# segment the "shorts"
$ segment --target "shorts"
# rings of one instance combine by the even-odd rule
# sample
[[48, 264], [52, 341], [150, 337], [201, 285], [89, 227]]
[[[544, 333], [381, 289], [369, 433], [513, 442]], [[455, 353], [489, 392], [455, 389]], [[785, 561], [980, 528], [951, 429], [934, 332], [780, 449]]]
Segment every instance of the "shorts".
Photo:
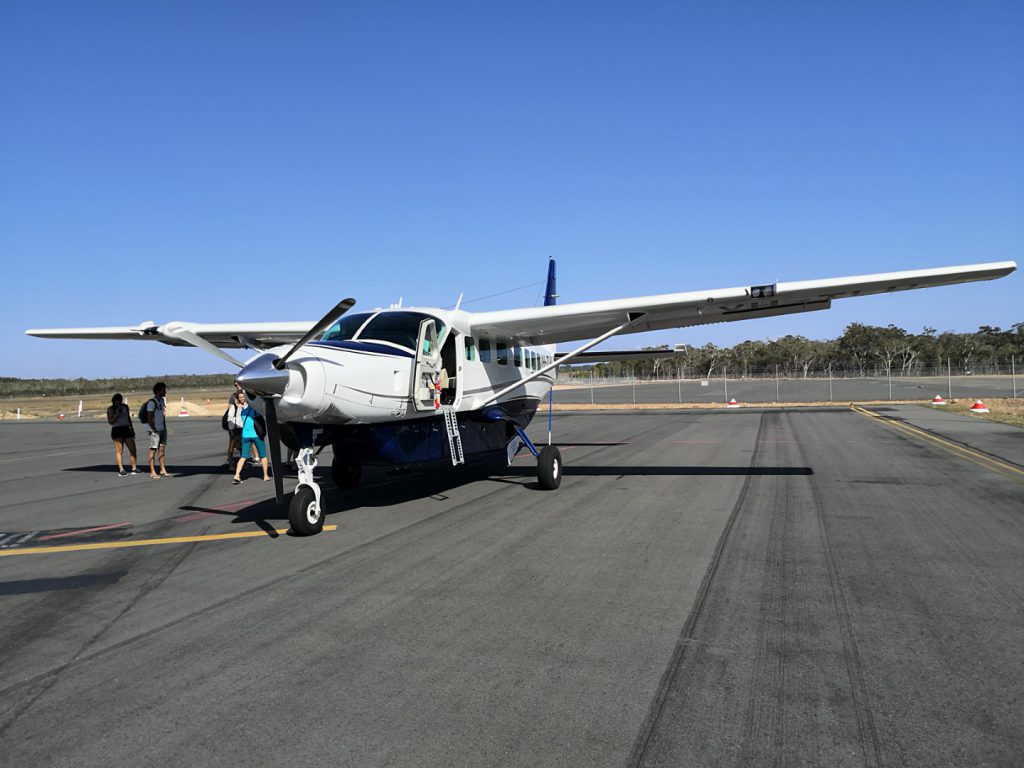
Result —
[[250, 445], [255, 444], [258, 454], [261, 459], [266, 457], [266, 448], [264, 440], [258, 437], [242, 437], [241, 444], [241, 456], [246, 457], [250, 455]]
[[116, 426], [111, 429], [111, 438], [114, 440], [123, 440], [130, 439], [135, 437], [134, 429], [130, 426]]
[[149, 431], [150, 447], [151, 450], [155, 450], [161, 445], [167, 445], [167, 429], [157, 431]]

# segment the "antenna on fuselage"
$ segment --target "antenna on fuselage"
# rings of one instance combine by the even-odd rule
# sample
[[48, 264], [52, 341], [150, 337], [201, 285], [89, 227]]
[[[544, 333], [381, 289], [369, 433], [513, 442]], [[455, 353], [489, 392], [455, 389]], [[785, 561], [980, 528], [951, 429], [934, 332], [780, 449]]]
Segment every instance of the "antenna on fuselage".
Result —
[[456, 303], [454, 307], [454, 311], [458, 311], [461, 305], [463, 298], [464, 293], [460, 292]]

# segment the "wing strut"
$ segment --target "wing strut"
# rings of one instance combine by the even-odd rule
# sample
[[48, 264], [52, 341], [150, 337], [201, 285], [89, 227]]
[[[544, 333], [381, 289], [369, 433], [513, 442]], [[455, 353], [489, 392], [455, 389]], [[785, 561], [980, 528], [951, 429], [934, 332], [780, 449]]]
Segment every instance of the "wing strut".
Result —
[[482, 405], [486, 405], [498, 399], [531, 381], [536, 379], [551, 370], [586, 351], [597, 344], [626, 329], [643, 319], [646, 313], [638, 312], [628, 312], [628, 321], [608, 331], [600, 336], [561, 356], [532, 374], [501, 390], [484, 400]]

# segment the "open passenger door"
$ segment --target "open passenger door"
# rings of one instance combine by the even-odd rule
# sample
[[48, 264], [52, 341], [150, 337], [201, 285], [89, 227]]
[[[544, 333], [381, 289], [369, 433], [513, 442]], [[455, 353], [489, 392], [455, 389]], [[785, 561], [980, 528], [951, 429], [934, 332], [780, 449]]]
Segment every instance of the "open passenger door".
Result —
[[436, 411], [435, 401], [436, 387], [440, 373], [441, 359], [441, 351], [438, 343], [436, 326], [434, 319], [428, 318], [420, 322], [416, 352], [415, 370], [413, 378], [411, 395], [415, 411]]

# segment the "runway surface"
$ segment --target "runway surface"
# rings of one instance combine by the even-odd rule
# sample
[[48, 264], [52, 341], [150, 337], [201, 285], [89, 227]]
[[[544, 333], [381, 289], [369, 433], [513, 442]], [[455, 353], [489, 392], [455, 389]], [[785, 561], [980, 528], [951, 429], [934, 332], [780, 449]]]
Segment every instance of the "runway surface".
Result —
[[[215, 420], [184, 419], [171, 424], [170, 479], [120, 478], [113, 472], [107, 430], [98, 423], [0, 424], [0, 754], [5, 765], [448, 765], [629, 766], [706, 765], [1017, 765], [1024, 750], [1024, 431], [923, 410], [863, 412], [837, 409], [589, 413], [557, 415], [555, 433], [567, 467], [558, 492], [537, 490], [531, 458], [490, 476], [480, 472], [394, 479], [376, 471], [360, 492], [327, 491], [330, 530], [306, 540], [273, 532], [287, 527], [267, 483], [250, 480], [235, 488], [221, 464], [225, 437]], [[180, 542], [79, 551], [76, 546], [191, 538]]]
[[[732, 398], [745, 403], [805, 403], [828, 402], [843, 403], [886, 400], [931, 400], [936, 394], [958, 398], [1012, 397], [1015, 385], [1010, 376], [958, 376], [949, 381], [944, 377], [913, 377], [832, 379], [831, 384], [827, 378], [793, 379], [743, 379], [731, 377], [723, 379], [720, 374], [708, 379], [705, 387], [700, 380], [645, 382], [607, 385], [596, 379], [592, 388], [584, 377], [574, 388], [556, 390], [555, 402], [570, 404], [661, 403], [723, 403]], [[1016, 381], [1017, 394], [1024, 392], [1024, 376]]]

